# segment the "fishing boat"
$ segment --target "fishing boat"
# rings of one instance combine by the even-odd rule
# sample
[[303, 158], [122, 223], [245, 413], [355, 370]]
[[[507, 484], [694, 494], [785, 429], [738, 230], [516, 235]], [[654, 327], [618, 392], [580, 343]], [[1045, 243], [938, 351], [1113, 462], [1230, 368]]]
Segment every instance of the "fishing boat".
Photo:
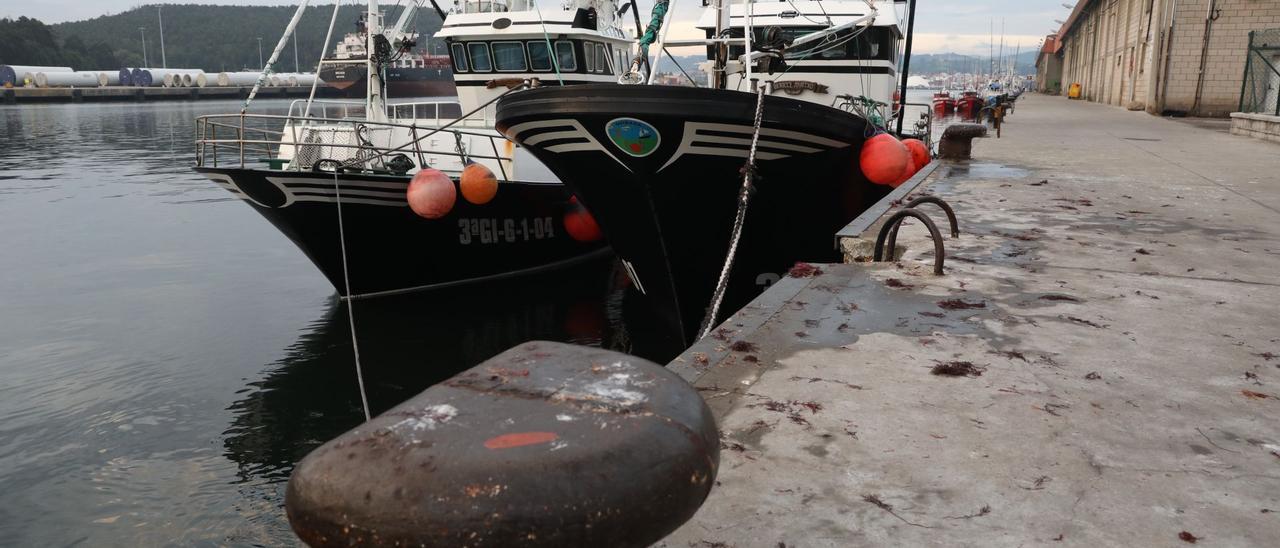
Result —
[[945, 89], [934, 93], [932, 100], [932, 105], [936, 116], [941, 117], [955, 113], [957, 100], [952, 97], [950, 92]]
[[[452, 76], [449, 56], [424, 54], [415, 47], [419, 36], [415, 33], [406, 33], [405, 40], [414, 44], [406, 53], [384, 65], [384, 86], [388, 98], [410, 98], [455, 96], [456, 92]], [[367, 92], [367, 31], [365, 21], [367, 14], [363, 14], [357, 24], [357, 32], [347, 34], [335, 46], [333, 53], [321, 64], [320, 77], [334, 92], [328, 95], [353, 98], [363, 98]], [[413, 17], [414, 10], [403, 10], [400, 18]]]
[[[862, 145], [890, 122], [897, 83], [898, 42], [904, 37], [892, 2], [841, 1], [710, 4], [698, 24], [710, 39], [665, 40], [673, 8], [661, 1], [638, 46], [637, 62], [615, 83], [524, 90], [498, 101], [497, 128], [548, 166], [593, 213], [639, 291], [646, 295], [667, 327], [688, 343], [720, 320], [717, 311], [739, 309], [799, 261], [832, 262], [841, 260], [832, 235], [891, 190], [868, 181], [858, 166]], [[665, 47], [705, 45], [711, 76], [706, 88], [646, 85]]]
[[[365, 18], [367, 93], [363, 101], [326, 101], [313, 98], [296, 101], [285, 116], [239, 113], [198, 117], [195, 169], [252, 207], [298, 246], [345, 297], [370, 297], [500, 279], [565, 267], [609, 255], [609, 250], [589, 216], [545, 166], [526, 151], [515, 148], [493, 128], [494, 100], [550, 76], [548, 85], [556, 84], [560, 76], [536, 53], [556, 50], [564, 83], [576, 83], [567, 72], [578, 67], [597, 67], [598, 56], [584, 60], [582, 46], [620, 41], [622, 32], [601, 16], [594, 27], [568, 25], [589, 7], [570, 3], [561, 11], [547, 11], [553, 20], [566, 22], [552, 45], [536, 26], [520, 26], [524, 34], [507, 31], [498, 21], [541, 19], [534, 11], [511, 11], [512, 5], [488, 0], [465, 2], [444, 18], [446, 30], [457, 36], [466, 35], [464, 53], [471, 56], [453, 59], [455, 73], [469, 85], [458, 101], [386, 102], [383, 75], [388, 64], [408, 51], [404, 21], [384, 28], [376, 0], [370, 0]], [[454, 182], [428, 218], [415, 213], [406, 195], [413, 178], [422, 174], [460, 179], [466, 170], [491, 176], [477, 179], [486, 191], [470, 197], [464, 184], [460, 197]], [[300, 6], [263, 73], [268, 74], [303, 12]], [[535, 51], [532, 60], [517, 71], [511, 45]], [[561, 43], [574, 44], [572, 49], [559, 49]]]
[[956, 112], [959, 117], [967, 120], [976, 118], [981, 111], [983, 100], [979, 95], [977, 91], [964, 91], [960, 97], [956, 100]]

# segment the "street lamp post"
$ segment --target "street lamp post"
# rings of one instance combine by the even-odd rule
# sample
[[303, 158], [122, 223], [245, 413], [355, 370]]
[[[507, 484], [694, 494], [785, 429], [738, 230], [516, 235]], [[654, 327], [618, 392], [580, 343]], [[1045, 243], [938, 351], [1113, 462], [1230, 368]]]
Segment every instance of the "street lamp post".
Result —
[[161, 6], [157, 6], [157, 11], [159, 22], [160, 41], [162, 57], [162, 68], [167, 68], [167, 59], [165, 51], [163, 31], [163, 22], [161, 10]]
[[264, 63], [262, 56], [262, 38], [258, 37], [257, 39], [259, 59], [260, 59], [259, 63], [259, 67], [263, 67]]
[[138, 27], [141, 33], [142, 47], [143, 55], [144, 59], [143, 64], [144, 67], [149, 66], [147, 59], [147, 54], [145, 38], [145, 27]]

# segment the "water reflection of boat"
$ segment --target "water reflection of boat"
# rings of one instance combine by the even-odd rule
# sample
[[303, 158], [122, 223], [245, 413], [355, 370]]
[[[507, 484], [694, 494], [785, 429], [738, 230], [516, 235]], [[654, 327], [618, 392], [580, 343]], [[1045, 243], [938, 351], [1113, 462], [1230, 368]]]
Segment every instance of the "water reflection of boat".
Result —
[[[665, 362], [682, 350], [677, 341], [654, 338], [658, 331], [648, 327], [647, 306], [631, 306], [625, 278], [612, 259], [515, 282], [356, 302], [355, 315], [365, 381], [373, 413], [382, 412], [430, 386], [522, 342], [535, 339], [564, 341], [619, 350]], [[284, 483], [294, 464], [315, 447], [364, 420], [355, 377], [349, 326], [344, 302], [335, 299], [322, 317], [302, 330], [298, 338], [260, 380], [253, 382], [229, 409], [236, 416], [224, 435], [224, 455], [239, 466], [241, 481], [256, 484]]]

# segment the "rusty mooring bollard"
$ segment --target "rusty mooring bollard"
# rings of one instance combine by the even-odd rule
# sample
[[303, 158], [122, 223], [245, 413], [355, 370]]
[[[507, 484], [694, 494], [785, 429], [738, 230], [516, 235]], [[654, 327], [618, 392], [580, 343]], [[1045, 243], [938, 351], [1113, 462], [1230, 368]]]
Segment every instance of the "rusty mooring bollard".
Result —
[[707, 496], [716, 477], [719, 453], [718, 433], [709, 409], [695, 390], [676, 375], [655, 364], [621, 353], [551, 342], [529, 342], [509, 350], [430, 389], [319, 447], [298, 464], [287, 486], [286, 509], [293, 531], [311, 546], [517, 546], [647, 546], [669, 534], [692, 516]]
[[944, 132], [939, 147], [939, 157], [947, 159], [967, 159], [971, 158], [972, 139], [986, 136], [987, 128], [984, 124], [966, 123], [958, 123], [948, 126]]

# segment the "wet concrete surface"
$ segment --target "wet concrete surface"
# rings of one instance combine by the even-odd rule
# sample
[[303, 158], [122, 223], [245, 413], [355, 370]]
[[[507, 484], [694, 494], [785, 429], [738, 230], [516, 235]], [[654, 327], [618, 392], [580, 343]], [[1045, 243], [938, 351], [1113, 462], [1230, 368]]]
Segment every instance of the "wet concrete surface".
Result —
[[[941, 196], [957, 210], [962, 236], [946, 240], [947, 275], [932, 276], [933, 248], [920, 225], [910, 220], [899, 236], [905, 251], [899, 263], [821, 265], [821, 275], [784, 279], [668, 366], [702, 391], [721, 429], [721, 469], [715, 488], [699, 513], [660, 546], [973, 546], [1144, 545], [1271, 546], [1280, 536], [1280, 166], [1280, 147], [1135, 112], [1047, 97], [1027, 96], [1004, 128], [1004, 138], [975, 141], [975, 161], [936, 170], [919, 192]], [[940, 223], [945, 222], [937, 209], [924, 209]]]

